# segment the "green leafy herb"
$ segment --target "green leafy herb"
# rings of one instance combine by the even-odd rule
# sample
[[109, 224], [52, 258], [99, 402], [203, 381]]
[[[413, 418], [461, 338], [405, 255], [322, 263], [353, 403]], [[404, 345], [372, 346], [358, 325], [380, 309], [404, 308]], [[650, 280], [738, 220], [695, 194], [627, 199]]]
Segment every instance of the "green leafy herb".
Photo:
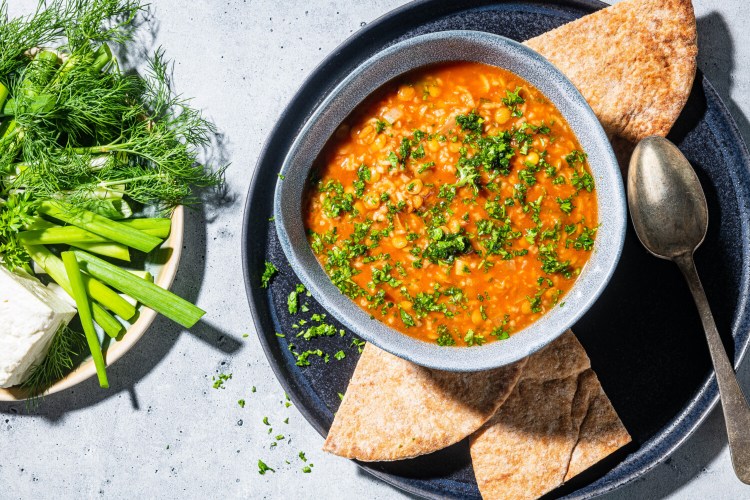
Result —
[[480, 346], [484, 344], [486, 340], [483, 335], [477, 333], [470, 329], [467, 333], [464, 338], [464, 342], [469, 346], [473, 346], [475, 345]]
[[521, 112], [518, 108], [518, 106], [525, 103], [525, 101], [519, 94], [521, 87], [517, 87], [513, 92], [506, 90], [506, 97], [502, 99], [503, 104], [505, 104], [511, 111], [511, 115], [514, 117], [518, 117], [523, 116]]
[[232, 374], [223, 373], [216, 376], [212, 377], [213, 383], [213, 389], [225, 389], [224, 383], [232, 379]]
[[260, 475], [265, 475], [268, 471], [275, 473], [274, 469], [270, 467], [261, 460], [258, 460], [258, 471]]
[[462, 131], [478, 134], [482, 133], [482, 124], [484, 123], [484, 119], [475, 111], [477, 110], [472, 110], [469, 114], [463, 115], [458, 115], [455, 119]]
[[454, 338], [451, 334], [447, 326], [443, 325], [438, 325], [438, 336], [435, 342], [440, 346], [452, 346], [456, 344], [456, 342]]
[[299, 304], [299, 294], [304, 293], [306, 289], [303, 284], [297, 284], [295, 289], [290, 292], [287, 299], [288, 310], [289, 314], [295, 314], [298, 312]]
[[264, 270], [261, 279], [261, 288], [266, 288], [270, 285], [271, 280], [276, 273], [278, 273], [278, 270], [272, 262], [266, 260]]

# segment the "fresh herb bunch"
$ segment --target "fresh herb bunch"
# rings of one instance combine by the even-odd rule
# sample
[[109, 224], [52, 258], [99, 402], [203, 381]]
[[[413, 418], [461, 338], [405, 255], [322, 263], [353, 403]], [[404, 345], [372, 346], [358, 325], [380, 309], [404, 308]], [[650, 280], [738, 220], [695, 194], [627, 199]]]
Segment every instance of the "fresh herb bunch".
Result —
[[0, 262], [12, 270], [21, 268], [30, 272], [32, 259], [76, 301], [85, 335], [64, 326], [56, 333], [46, 358], [34, 369], [22, 388], [37, 396], [70, 371], [89, 351], [94, 357], [101, 387], [108, 386], [100, 341], [94, 329], [94, 323], [111, 339], [120, 339], [137, 316], [134, 303], [140, 303], [189, 328], [206, 312], [153, 283], [151, 277], [122, 269], [110, 260], [130, 261], [130, 250], [149, 253], [169, 236], [171, 221], [167, 218], [131, 218], [144, 205], [164, 215], [178, 205], [200, 201], [195, 189], [221, 186], [225, 167], [212, 168], [201, 163], [200, 153], [211, 144], [217, 130], [171, 88], [170, 66], [160, 49], [155, 52], [142, 75], [122, 71], [112, 51], [126, 52], [135, 30], [135, 19], [144, 8], [139, 0], [42, 0], [33, 14], [8, 20], [8, 0], [0, 0]]
[[[78, 208], [100, 212], [132, 202], [154, 206], [165, 212], [178, 205], [197, 201], [193, 189], [220, 185], [223, 177], [223, 167], [213, 170], [199, 162], [200, 151], [211, 143], [216, 128], [184, 99], [173, 92], [169, 76], [170, 66], [159, 49], [150, 60], [145, 75], [124, 74], [112, 54], [112, 46], [125, 43], [132, 39], [134, 18], [142, 8], [139, 0], [54, 0], [29, 16], [0, 23], [0, 219], [10, 206], [9, 198], [23, 192], [27, 212], [33, 212], [35, 202], [52, 199], [63, 201], [72, 211]], [[0, 257], [12, 268], [24, 264], [23, 252], [13, 245], [13, 239], [0, 234]], [[7, 1], [0, 0], [0, 18], [7, 16]], [[54, 50], [39, 47], [55, 46]]]

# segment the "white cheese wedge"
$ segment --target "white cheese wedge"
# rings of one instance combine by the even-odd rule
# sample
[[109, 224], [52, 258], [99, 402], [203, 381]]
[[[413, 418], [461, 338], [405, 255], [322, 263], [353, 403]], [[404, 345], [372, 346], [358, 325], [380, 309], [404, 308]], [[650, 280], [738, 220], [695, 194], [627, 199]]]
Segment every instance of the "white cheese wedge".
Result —
[[26, 381], [33, 367], [43, 360], [47, 353], [53, 336], [63, 324], [67, 324], [76, 315], [76, 309], [70, 305], [46, 287], [36, 278], [24, 272], [11, 272], [0, 263], [0, 388], [12, 387]]

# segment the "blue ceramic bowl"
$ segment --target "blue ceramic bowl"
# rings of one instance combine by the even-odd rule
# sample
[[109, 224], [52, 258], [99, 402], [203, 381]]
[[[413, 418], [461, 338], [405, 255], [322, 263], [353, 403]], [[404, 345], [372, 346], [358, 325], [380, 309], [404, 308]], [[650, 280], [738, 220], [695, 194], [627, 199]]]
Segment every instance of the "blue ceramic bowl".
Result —
[[[483, 32], [463, 31], [445, 31], [412, 38], [392, 46], [366, 61], [339, 84], [314, 112], [298, 136], [285, 159], [276, 188], [274, 204], [275, 223], [283, 251], [302, 282], [318, 301], [345, 326], [360, 337], [393, 354], [423, 366], [452, 371], [477, 371], [505, 365], [523, 358], [547, 345], [575, 323], [593, 304], [607, 284], [621, 255], [626, 229], [626, 201], [619, 167], [606, 135], [592, 110], [572, 83], [548, 61], [532, 50], [507, 38]], [[377, 321], [337, 289], [317, 260], [309, 245], [303, 221], [303, 196], [312, 166], [330, 137], [355, 108], [382, 85], [412, 70], [436, 63], [452, 61], [475, 61], [500, 67], [515, 73], [535, 86], [558, 108], [572, 128], [588, 157], [596, 185], [600, 226], [590, 260], [564, 299], [564, 306], [554, 308], [536, 322], [505, 340], [474, 347], [444, 347], [412, 338]]]

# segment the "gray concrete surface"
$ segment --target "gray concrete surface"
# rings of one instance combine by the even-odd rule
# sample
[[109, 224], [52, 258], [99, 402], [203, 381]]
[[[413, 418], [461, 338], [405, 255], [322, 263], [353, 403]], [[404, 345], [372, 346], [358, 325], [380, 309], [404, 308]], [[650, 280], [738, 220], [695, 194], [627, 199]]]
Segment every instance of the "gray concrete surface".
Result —
[[[102, 392], [92, 380], [68, 392], [47, 398], [38, 414], [28, 415], [20, 404], [0, 404], [0, 498], [401, 498], [405, 495], [359, 471], [351, 462], [321, 453], [322, 440], [293, 407], [285, 407], [283, 392], [265, 359], [253, 329], [241, 279], [240, 246], [242, 205], [252, 170], [267, 133], [288, 100], [312, 68], [342, 40], [404, 0], [335, 1], [209, 0], [198, 2], [160, 0], [153, 3], [155, 33], [142, 41], [154, 47], [162, 45], [177, 63], [174, 71], [179, 91], [194, 98], [226, 135], [226, 151], [233, 164], [227, 177], [234, 201], [221, 209], [188, 214], [185, 255], [173, 290], [209, 311], [205, 321], [189, 333], [160, 318], [136, 348], [110, 369], [111, 390]], [[715, 411], [697, 433], [666, 462], [636, 482], [610, 495], [610, 499], [653, 498], [750, 498], [750, 487], [743, 486], [732, 474], [720, 411]], [[695, 0], [700, 29], [700, 66], [726, 100], [746, 139], [750, 139], [750, 69], [745, 62], [750, 58], [750, 9], [744, 0]], [[262, 420], [265, 415], [285, 440], [269, 450], [271, 439]], [[10, 0], [12, 13], [32, 9], [37, 0]], [[212, 377], [222, 373], [233, 373], [224, 390], [212, 389]], [[304, 474], [298, 452], [303, 450], [314, 465], [312, 473]], [[741, 371], [742, 385], [750, 391], [750, 368], [746, 362]], [[258, 458], [276, 469], [276, 473], [257, 474]], [[245, 398], [245, 409], [236, 403]]]

